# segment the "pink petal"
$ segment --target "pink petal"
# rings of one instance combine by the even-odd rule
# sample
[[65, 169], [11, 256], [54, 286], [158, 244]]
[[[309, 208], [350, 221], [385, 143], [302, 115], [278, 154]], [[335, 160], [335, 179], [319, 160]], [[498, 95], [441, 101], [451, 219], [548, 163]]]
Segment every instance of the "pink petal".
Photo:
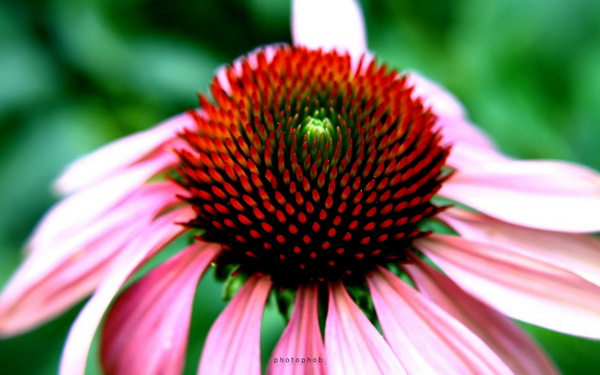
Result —
[[[40, 262], [27, 262], [21, 266], [4, 291], [0, 303], [0, 336], [10, 336], [20, 334], [37, 326], [57, 316], [92, 292], [106, 271], [115, 253], [121, 250], [123, 245], [131, 238], [137, 235], [140, 230], [139, 226], [118, 233], [105, 240], [100, 240], [95, 246], [85, 250], [84, 258], [69, 258], [46, 265]], [[37, 273], [29, 272], [29, 269], [39, 269]]]
[[456, 97], [444, 88], [436, 83], [415, 72], [410, 72], [407, 76], [407, 85], [413, 86], [413, 98], [420, 98], [426, 107], [430, 107], [439, 119], [439, 125], [443, 135], [444, 141], [453, 144], [462, 142], [483, 149], [496, 150], [496, 146], [492, 141], [481, 129], [467, 121], [467, 115], [462, 105]]
[[26, 250], [31, 254], [44, 251], [49, 248], [53, 248], [51, 256], [56, 259], [59, 252], [55, 248], [80, 248], [93, 239], [107, 235], [112, 230], [121, 228], [129, 224], [135, 224], [139, 221], [135, 218], [146, 219], [151, 219], [163, 210], [181, 202], [177, 197], [185, 192], [182, 188], [171, 182], [153, 182], [142, 185], [134, 192], [115, 205], [86, 220], [73, 221], [71, 226], [57, 225], [51, 221], [39, 227], [27, 244]]
[[[413, 97], [423, 99], [423, 104], [427, 107], [431, 107], [436, 115], [442, 117], [456, 119], [464, 119], [466, 115], [465, 109], [457, 98], [447, 90], [438, 84], [430, 80], [418, 73], [413, 71], [407, 75], [407, 85], [414, 86], [413, 93]], [[492, 145], [488, 138], [482, 134], [475, 127], [469, 136], [474, 136], [472, 140], [492, 148]]]
[[439, 307], [422, 297], [419, 293], [385, 269], [380, 268], [368, 282], [375, 307], [385, 336], [390, 345], [409, 374], [458, 374], [462, 375], [499, 374], [512, 374], [512, 372], [494, 352], [474, 334]]
[[177, 133], [186, 128], [195, 128], [195, 122], [189, 114], [184, 113], [171, 118], [148, 130], [136, 133], [108, 144], [76, 161], [65, 170], [55, 183], [55, 188], [59, 193], [64, 194], [90, 186], [141, 160], [150, 154], [159, 150], [162, 145], [177, 137]]
[[552, 363], [537, 346], [515, 323], [487, 305], [466, 293], [451, 280], [435, 270], [419, 259], [415, 258], [415, 265], [404, 266], [416, 284], [420, 291], [462, 323], [485, 342], [512, 370], [516, 374], [539, 375], [554, 375], [559, 373]]
[[192, 210], [186, 208], [170, 212], [158, 218], [143, 232], [131, 241], [129, 245], [124, 249], [113, 263], [93, 295], [82, 310], [72, 326], [61, 358], [60, 375], [84, 375], [88, 353], [97, 328], [109, 305], [121, 288], [147, 259], [163, 248], [171, 241], [185, 231], [185, 227], [176, 223], [189, 221], [195, 216]]
[[246, 283], [213, 324], [205, 342], [198, 373], [200, 375], [224, 374], [231, 375], [257, 375], [261, 374], [260, 351], [260, 329], [264, 307], [272, 284], [268, 277], [253, 276]]
[[441, 132], [444, 144], [453, 146], [447, 161], [449, 165], [461, 169], [469, 168], [473, 166], [483, 165], [489, 162], [500, 162], [508, 159], [498, 151], [495, 145], [485, 133], [467, 120], [467, 115], [462, 105], [454, 95], [436, 83], [415, 72], [409, 72], [407, 84], [413, 86], [413, 98], [420, 98], [426, 107], [430, 107], [438, 117], [437, 125]]
[[330, 374], [353, 375], [371, 374], [370, 375], [406, 374], [406, 373], [391, 349], [377, 330], [352, 300], [341, 283], [330, 285], [329, 308], [326, 322], [325, 335], [327, 366]]
[[441, 120], [437, 122], [441, 125], [443, 137], [443, 144], [451, 146], [450, 152], [446, 160], [447, 165], [464, 172], [474, 168], [483, 168], [491, 163], [501, 163], [512, 159], [491, 148], [485, 148], [471, 143], [463, 139], [456, 138], [455, 135], [461, 133], [463, 136], [469, 133], [467, 131], [459, 130], [465, 126], [453, 126], [451, 131], [449, 126], [445, 126], [446, 121]]
[[[6, 336], [20, 333], [56, 316], [93, 291], [110, 265], [116, 254], [145, 229], [158, 212], [163, 209], [165, 204], [176, 203], [174, 195], [175, 185], [170, 183], [160, 183], [145, 187], [116, 211], [110, 212], [85, 228], [73, 233], [67, 240], [44, 244], [32, 251], [8, 284], [0, 298], [0, 334]], [[158, 207], [154, 202], [157, 197], [163, 201]]]
[[[302, 286], [298, 289], [294, 311], [287, 327], [272, 354], [267, 374], [288, 375], [315, 375], [326, 374], [325, 363], [325, 350], [320, 330], [318, 316], [318, 289], [316, 285]], [[295, 363], [286, 363], [284, 359], [289, 358], [317, 359], [317, 362]]]
[[577, 274], [596, 284], [600, 285], [600, 241], [597, 237], [588, 235], [537, 230], [509, 224], [478, 213], [452, 208], [439, 215], [438, 218], [446, 222], [463, 237], [477, 241], [493, 243], [520, 253], [524, 255], [544, 261]]
[[592, 338], [600, 338], [600, 288], [573, 273], [493, 244], [473, 242], [459, 237], [451, 236], [433, 235], [414, 244], [429, 257], [447, 274], [465, 290], [504, 313], [514, 318], [564, 333]]
[[512, 161], [508, 161], [494, 163], [490, 162], [481, 167], [458, 171], [444, 184], [439, 194], [469, 206], [493, 217], [515, 224], [539, 229], [569, 232], [589, 232], [600, 231], [600, 177], [596, 172], [579, 165], [564, 162], [542, 161]]
[[79, 191], [58, 203], [47, 213], [38, 226], [29, 242], [31, 246], [48, 241], [52, 238], [69, 238], [65, 234], [77, 229], [85, 227], [87, 223], [95, 221], [98, 217], [138, 190], [140, 186], [157, 173], [177, 163], [177, 158], [174, 154], [168, 153], [156, 159], [151, 159], [129, 168], [110, 178], [87, 189]]
[[292, 34], [294, 45], [307, 47], [312, 49], [337, 50], [341, 52], [347, 52], [354, 57], [358, 57], [367, 52], [366, 34], [362, 12], [356, 0], [294, 0], [292, 16]]
[[203, 273], [220, 249], [219, 244], [195, 243], [149, 273], [124, 292], [119, 298], [108, 314], [102, 334], [101, 357], [104, 371], [109, 374], [120, 375], [140, 374], [151, 375], [179, 375], [183, 370], [192, 305], [197, 283]]

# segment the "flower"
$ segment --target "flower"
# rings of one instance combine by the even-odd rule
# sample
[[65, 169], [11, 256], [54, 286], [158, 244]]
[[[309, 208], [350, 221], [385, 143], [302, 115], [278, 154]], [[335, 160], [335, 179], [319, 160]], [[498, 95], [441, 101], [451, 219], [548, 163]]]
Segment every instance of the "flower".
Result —
[[[53, 317], [94, 292], [71, 329], [61, 365], [61, 374], [83, 374], [91, 342], [103, 318], [100, 353], [106, 374], [179, 374], [182, 370], [196, 284], [211, 263], [224, 272], [236, 267], [234, 279], [248, 278], [214, 324], [206, 340], [199, 367], [200, 374], [260, 374], [259, 340], [262, 311], [270, 294], [285, 302], [284, 291], [295, 291], [294, 311], [269, 363], [268, 373], [499, 374], [556, 374], [554, 366], [507, 316], [567, 333], [594, 338], [600, 337], [599, 241], [582, 233], [599, 231], [600, 186], [597, 172], [573, 164], [551, 161], [518, 161], [501, 154], [487, 137], [469, 122], [459, 102], [439, 86], [414, 73], [404, 77], [375, 62], [366, 46], [362, 16], [355, 1], [294, 1], [293, 33], [295, 46], [266, 46], [220, 70], [211, 87], [212, 99], [201, 97], [201, 108], [178, 116], [150, 130], [117, 141], [73, 164], [57, 182], [58, 190], [69, 195], [46, 215], [28, 243], [29, 256], [0, 296], [0, 332], [6, 336], [22, 332]], [[192, 243], [120, 292], [139, 269], [174, 239], [194, 235]], [[383, 336], [363, 312], [374, 309]], [[323, 342], [318, 312], [327, 310]], [[359, 306], [348, 290], [372, 303]]]

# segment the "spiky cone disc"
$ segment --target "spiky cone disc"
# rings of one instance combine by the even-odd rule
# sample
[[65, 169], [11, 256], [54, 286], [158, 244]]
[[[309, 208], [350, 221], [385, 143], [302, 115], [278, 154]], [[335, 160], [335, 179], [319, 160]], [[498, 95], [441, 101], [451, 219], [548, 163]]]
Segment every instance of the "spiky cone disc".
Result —
[[275, 47], [245, 58], [226, 70], [227, 83], [215, 79], [211, 85], [212, 101], [201, 95], [202, 116], [194, 112], [197, 128], [181, 134], [192, 150], [180, 150], [179, 182], [189, 193], [184, 200], [194, 207], [197, 217], [186, 225], [203, 230], [203, 240], [222, 243], [224, 251], [218, 262], [222, 264], [239, 264], [242, 272], [269, 274], [279, 287], [293, 287], [306, 282], [344, 279], [347, 283], [364, 277], [376, 265], [405, 260], [406, 250], [415, 238], [426, 235], [416, 227], [420, 221], [436, 214], [440, 210], [429, 201], [439, 189], [444, 178], [442, 170], [448, 150], [440, 146], [440, 136], [432, 129], [437, 118], [417, 100], [413, 100], [405, 78], [372, 61], [367, 64], [364, 59], [353, 69], [350, 56], [293, 47]]

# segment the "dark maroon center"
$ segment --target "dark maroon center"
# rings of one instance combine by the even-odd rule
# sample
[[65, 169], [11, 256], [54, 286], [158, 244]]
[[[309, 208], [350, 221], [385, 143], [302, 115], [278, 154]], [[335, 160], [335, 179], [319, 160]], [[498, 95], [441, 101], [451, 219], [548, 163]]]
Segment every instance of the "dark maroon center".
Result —
[[202, 115], [196, 115], [197, 128], [186, 132], [182, 136], [191, 147], [189, 151], [180, 150], [179, 182], [190, 194], [184, 199], [193, 206], [198, 216], [187, 225], [202, 230], [202, 239], [223, 244], [224, 251], [217, 263], [240, 265], [241, 272], [270, 274], [276, 285], [289, 288], [310, 281], [352, 280], [362, 278], [377, 265], [405, 260], [405, 252], [415, 238], [426, 235], [416, 227], [420, 221], [435, 215], [439, 209], [429, 201], [439, 189], [443, 178], [442, 170], [448, 150], [439, 146], [440, 136], [432, 130], [436, 117], [418, 100], [414, 100], [404, 78], [373, 62], [361, 64], [353, 69], [349, 56], [291, 47], [279, 47], [245, 59], [227, 70], [227, 91], [216, 78], [211, 87], [213, 102], [201, 96]]

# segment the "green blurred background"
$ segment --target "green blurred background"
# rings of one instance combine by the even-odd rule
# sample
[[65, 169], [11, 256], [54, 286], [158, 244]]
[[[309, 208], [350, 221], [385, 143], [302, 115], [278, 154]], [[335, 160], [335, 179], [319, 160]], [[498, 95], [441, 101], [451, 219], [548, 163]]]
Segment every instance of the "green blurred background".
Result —
[[[1, 0], [0, 11], [0, 285], [4, 284], [21, 259], [20, 249], [32, 227], [56, 199], [49, 190], [52, 180], [69, 161], [114, 139], [148, 127], [169, 116], [196, 106], [196, 91], [205, 91], [215, 69], [261, 44], [290, 41], [289, 22], [290, 3], [283, 0], [160, 1], [156, 0]], [[450, 1], [363, 0], [370, 48], [392, 67], [417, 70], [449, 87], [464, 102], [473, 120], [492, 135], [506, 153], [523, 158], [558, 158], [576, 161], [600, 169], [600, 2], [596, 0], [470, 0]], [[59, 319], [25, 335], [0, 342], [0, 374], [54, 374], [67, 331], [81, 304]], [[600, 343], [562, 335], [534, 327], [527, 327], [566, 374], [597, 374], [600, 370]], [[194, 373], [204, 334], [224, 304], [218, 303], [220, 290], [209, 275], [201, 284], [195, 309], [186, 373]], [[282, 328], [283, 323], [270, 305], [263, 325], [265, 358]], [[96, 358], [92, 355], [89, 373], [98, 373]]]

